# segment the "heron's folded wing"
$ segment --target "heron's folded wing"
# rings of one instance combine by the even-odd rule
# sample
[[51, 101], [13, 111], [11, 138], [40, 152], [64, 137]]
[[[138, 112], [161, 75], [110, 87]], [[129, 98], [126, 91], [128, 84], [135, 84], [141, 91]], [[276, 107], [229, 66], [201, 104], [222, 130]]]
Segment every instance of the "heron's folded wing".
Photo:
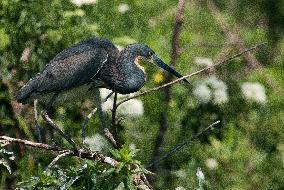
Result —
[[55, 91], [59, 91], [79, 86], [89, 82], [100, 70], [106, 62], [108, 57], [107, 53], [104, 49], [94, 45], [90, 44], [78, 44], [65, 50], [60, 53], [52, 60], [46, 66], [42, 72], [38, 74], [33, 78], [21, 89], [17, 95], [18, 100], [24, 99], [28, 97], [33, 93], [42, 93]]

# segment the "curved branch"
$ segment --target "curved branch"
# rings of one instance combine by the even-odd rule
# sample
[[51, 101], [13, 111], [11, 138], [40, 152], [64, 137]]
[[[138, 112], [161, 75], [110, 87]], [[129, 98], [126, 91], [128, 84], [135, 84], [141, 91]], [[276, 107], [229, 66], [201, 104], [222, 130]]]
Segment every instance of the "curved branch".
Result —
[[209, 70], [213, 68], [223, 64], [243, 55], [244, 53], [249, 52], [258, 48], [261, 46], [265, 45], [267, 43], [260, 43], [262, 44], [258, 44], [239, 53], [234, 55], [233, 56], [221, 61], [217, 62], [217, 63], [212, 65], [212, 66], [207, 67], [197, 71], [189, 74], [183, 77], [179, 78], [175, 80], [160, 86], [153, 88], [137, 94], [131, 97], [127, 98], [123, 100], [118, 103], [117, 102], [117, 107], [121, 105], [121, 104], [126, 102], [132, 99], [143, 96], [151, 92], [156, 91], [161, 89], [179, 82], [186, 78], [188, 78], [198, 74]]

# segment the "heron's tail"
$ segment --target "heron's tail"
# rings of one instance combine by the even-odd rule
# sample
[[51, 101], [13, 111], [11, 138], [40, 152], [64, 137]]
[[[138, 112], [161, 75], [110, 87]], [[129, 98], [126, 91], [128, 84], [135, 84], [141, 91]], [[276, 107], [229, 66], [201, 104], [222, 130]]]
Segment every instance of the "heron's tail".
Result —
[[26, 103], [26, 100], [29, 98], [36, 88], [37, 78], [40, 76], [36, 76], [30, 80], [20, 89], [16, 95], [16, 100], [21, 103]]

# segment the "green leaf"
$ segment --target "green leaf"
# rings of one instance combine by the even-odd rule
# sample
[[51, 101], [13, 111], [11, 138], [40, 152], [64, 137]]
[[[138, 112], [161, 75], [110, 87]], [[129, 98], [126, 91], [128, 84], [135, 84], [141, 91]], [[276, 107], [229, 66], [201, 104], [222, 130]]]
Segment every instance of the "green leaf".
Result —
[[125, 190], [125, 186], [123, 182], [122, 182], [114, 189], [117, 190]]

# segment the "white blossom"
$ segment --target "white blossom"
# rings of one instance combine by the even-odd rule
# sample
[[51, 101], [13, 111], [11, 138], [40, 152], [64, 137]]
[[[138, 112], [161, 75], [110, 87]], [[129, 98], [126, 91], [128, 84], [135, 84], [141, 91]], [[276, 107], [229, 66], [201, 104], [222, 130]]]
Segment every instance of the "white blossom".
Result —
[[229, 99], [227, 91], [225, 90], [218, 89], [217, 91], [216, 89], [213, 93], [214, 98], [213, 99], [213, 103], [216, 104], [222, 104], [227, 103]]
[[98, 1], [96, 0], [71, 0], [71, 2], [77, 6], [80, 6], [84, 4], [87, 5], [94, 4]]
[[[136, 99], [132, 99], [120, 105], [117, 110], [117, 113], [122, 115], [126, 115], [134, 117], [138, 117], [143, 115], [144, 113], [143, 101]], [[112, 110], [113, 106], [113, 96], [107, 100], [107, 101], [102, 104], [102, 107], [103, 111], [108, 112], [109, 112]], [[104, 99], [113, 91], [106, 89], [100, 89], [101, 98]], [[133, 93], [125, 95], [120, 94], [119, 93], [117, 97], [119, 101], [120, 100], [127, 97], [131, 96], [135, 93]]]
[[211, 99], [212, 94], [210, 89], [207, 85], [203, 83], [200, 83], [196, 85], [193, 90], [193, 94], [200, 102], [204, 103], [208, 103]]
[[199, 166], [197, 169], [196, 177], [197, 175], [198, 180], [204, 180], [205, 178], [204, 174]]
[[137, 99], [132, 99], [124, 103], [119, 106], [117, 111], [119, 112], [117, 113], [124, 115], [128, 115], [134, 117], [142, 116], [144, 112], [144, 109], [142, 101]]
[[227, 90], [227, 86], [226, 83], [219, 79], [215, 76], [214, 75], [209, 77], [208, 77], [206, 81], [213, 89], [220, 90]]
[[246, 82], [241, 85], [241, 89], [243, 94], [246, 99], [254, 102], [261, 103], [266, 103], [267, 99], [265, 89], [263, 85], [259, 83], [255, 82]]
[[212, 158], [210, 158], [205, 161], [205, 165], [211, 170], [213, 170], [217, 168], [218, 167], [218, 163], [216, 159]]
[[187, 189], [181, 186], [178, 187], [176, 187], [175, 190], [185, 190]]
[[212, 88], [213, 92], [213, 103], [216, 104], [220, 104], [227, 103], [229, 99], [227, 91], [227, 86], [225, 82], [221, 80], [220, 80], [215, 76], [210, 76], [206, 81], [208, 85]]
[[95, 134], [95, 135], [90, 137], [86, 137], [85, 142], [91, 149], [91, 150], [96, 151], [101, 151], [107, 148], [108, 146], [108, 142], [104, 137], [99, 134]]
[[220, 80], [215, 76], [211, 76], [201, 82], [196, 84], [193, 90], [193, 94], [199, 101], [203, 103], [207, 103], [211, 101], [215, 104], [223, 104], [228, 102], [229, 98], [227, 91], [227, 87], [226, 83], [221, 80]]
[[173, 172], [177, 177], [182, 178], [186, 178], [187, 174], [186, 174], [185, 170], [178, 170]]
[[127, 13], [125, 12], [129, 11], [130, 8], [128, 4], [123, 3], [118, 6], [118, 11], [122, 14]]
[[203, 185], [205, 181], [205, 177], [203, 172], [202, 171], [200, 167], [198, 167], [196, 175], [198, 180], [199, 187], [198, 190], [199, 190], [203, 189]]
[[104, 99], [113, 91], [110, 90], [105, 88], [101, 88], [100, 91], [101, 98]]
[[195, 57], [194, 62], [196, 65], [201, 66], [206, 66], [206, 67], [214, 65], [213, 64], [213, 62], [211, 58], [199, 57]]
[[113, 100], [112, 99], [108, 99], [106, 102], [102, 103], [102, 110], [105, 112], [111, 112], [111, 111], [113, 107]]

